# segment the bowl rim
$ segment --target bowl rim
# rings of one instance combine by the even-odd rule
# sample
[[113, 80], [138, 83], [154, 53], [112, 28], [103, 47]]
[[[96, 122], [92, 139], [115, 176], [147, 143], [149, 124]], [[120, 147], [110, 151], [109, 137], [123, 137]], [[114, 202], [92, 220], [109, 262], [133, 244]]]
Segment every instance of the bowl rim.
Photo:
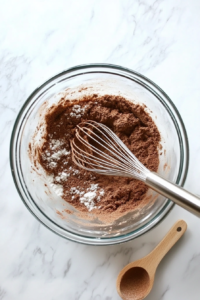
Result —
[[[160, 211], [149, 222], [135, 230], [128, 233], [113, 237], [104, 237], [100, 238], [94, 237], [90, 237], [68, 231], [55, 223], [47, 216], [35, 205], [39, 210], [39, 214], [34, 212], [28, 204], [24, 196], [23, 196], [17, 181], [17, 177], [14, 171], [15, 160], [14, 151], [15, 145], [14, 143], [16, 134], [18, 133], [17, 129], [24, 111], [31, 101], [34, 96], [41, 90], [53, 81], [64, 75], [68, 74], [72, 72], [87, 69], [102, 68], [106, 70], [107, 68], [125, 72], [134, 76], [138, 77], [147, 84], [146, 88], [158, 98], [160, 98], [157, 91], [167, 99], [168, 104], [162, 99], [162, 103], [165, 107], [170, 115], [175, 126], [179, 139], [180, 148], [181, 147], [185, 149], [184, 156], [184, 166], [182, 161], [180, 161], [179, 171], [176, 182], [181, 186], [183, 186], [187, 177], [189, 165], [189, 145], [188, 138], [185, 126], [181, 116], [177, 108], [167, 94], [155, 83], [144, 75], [130, 69], [118, 65], [103, 63], [93, 63], [91, 64], [84, 64], [75, 66], [63, 71], [48, 79], [31, 93], [22, 106], [16, 118], [12, 131], [10, 142], [10, 166], [13, 179], [15, 186], [22, 201], [35, 218], [46, 227], [58, 235], [69, 240], [88, 245], [110, 245], [125, 242], [135, 238], [143, 234], [159, 224], [174, 206], [174, 204], [171, 200], [167, 199], [167, 201]], [[64, 231], [68, 233], [68, 237], [54, 229], [60, 228]], [[48, 222], [44, 222], [38, 215], [42, 214]], [[170, 105], [174, 111], [177, 118], [175, 118], [174, 114], [169, 106]], [[54, 224], [54, 228], [49, 225]], [[181, 127], [182, 135], [180, 132], [180, 126]], [[180, 183], [180, 175], [182, 177]], [[82, 74], [80, 72], [77, 76]], [[115, 73], [115, 75], [121, 75]], [[178, 118], [179, 125], [177, 122]], [[183, 139], [184, 141], [184, 147], [183, 144]]]

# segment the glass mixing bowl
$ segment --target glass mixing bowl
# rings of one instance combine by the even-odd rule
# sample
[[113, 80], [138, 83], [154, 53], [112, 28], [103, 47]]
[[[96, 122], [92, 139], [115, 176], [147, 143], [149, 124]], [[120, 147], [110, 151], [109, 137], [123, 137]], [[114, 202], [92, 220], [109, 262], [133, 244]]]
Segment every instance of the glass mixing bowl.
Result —
[[160, 195], [156, 197], [154, 192], [150, 190], [151, 200], [143, 207], [127, 214], [112, 223], [108, 224], [100, 222], [97, 218], [92, 220], [88, 219], [83, 219], [75, 213], [64, 216], [60, 216], [57, 212], [64, 209], [74, 209], [59, 196], [55, 192], [49, 185], [48, 181], [42, 171], [36, 172], [32, 170], [32, 165], [27, 151], [30, 140], [34, 133], [40, 119], [41, 109], [43, 103], [47, 100], [52, 104], [58, 100], [57, 94], [62, 91], [67, 89], [72, 92], [73, 97], [81, 96], [93, 93], [121, 95], [128, 99], [137, 103], [145, 104], [149, 112], [156, 124], [161, 134], [162, 142], [161, 140], [162, 147], [158, 172], [160, 174], [169, 180], [183, 186], [188, 171], [189, 151], [187, 135], [183, 122], [177, 109], [167, 95], [153, 82], [140, 74], [133, 71], [116, 65], [100, 64], [92, 64], [78, 66], [67, 70], [57, 75], [50, 79], [34, 91], [25, 102], [15, 122], [12, 134], [10, 146], [10, 161], [13, 178], [17, 189], [24, 203], [31, 213], [43, 224], [54, 232], [63, 237], [77, 242], [94, 245], [106, 245], [124, 242], [139, 236], [149, 230], [161, 220], [169, 211], [174, 203]]

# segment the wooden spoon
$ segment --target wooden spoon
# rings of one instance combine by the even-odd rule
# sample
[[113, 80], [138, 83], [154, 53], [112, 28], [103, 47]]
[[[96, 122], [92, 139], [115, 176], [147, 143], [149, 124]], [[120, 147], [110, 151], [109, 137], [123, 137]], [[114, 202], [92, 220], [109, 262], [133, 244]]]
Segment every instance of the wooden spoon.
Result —
[[118, 276], [116, 285], [118, 293], [123, 300], [140, 300], [145, 298], [150, 292], [153, 286], [156, 270], [161, 260], [172, 247], [181, 237], [185, 232], [187, 228], [186, 222], [182, 220], [178, 220], [163, 239], [152, 252], [143, 258], [129, 264], [122, 269]]

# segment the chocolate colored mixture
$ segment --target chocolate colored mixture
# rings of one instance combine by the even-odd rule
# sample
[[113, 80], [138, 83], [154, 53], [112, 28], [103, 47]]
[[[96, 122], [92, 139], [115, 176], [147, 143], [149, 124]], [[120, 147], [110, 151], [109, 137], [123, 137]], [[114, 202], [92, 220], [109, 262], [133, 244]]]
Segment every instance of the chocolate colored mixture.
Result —
[[72, 102], [61, 99], [58, 105], [51, 107], [46, 114], [45, 118], [46, 126], [46, 132], [44, 136], [44, 142], [39, 151], [38, 161], [49, 175], [53, 175], [53, 182], [62, 186], [63, 189], [62, 198], [68, 202], [81, 212], [85, 212], [92, 211], [92, 214], [101, 215], [116, 214], [116, 216], [135, 209], [141, 202], [144, 198], [148, 188], [145, 184], [137, 180], [128, 178], [105, 176], [86, 171], [78, 167], [72, 162], [70, 148], [70, 141], [74, 136], [76, 125], [85, 120], [93, 120], [104, 124], [111, 128], [125, 144], [146, 167], [152, 171], [157, 171], [159, 160], [158, 148], [160, 140], [160, 134], [155, 124], [152, 119], [145, 110], [145, 106], [136, 105], [130, 102], [121, 96], [107, 95], [101, 96], [96, 94]]

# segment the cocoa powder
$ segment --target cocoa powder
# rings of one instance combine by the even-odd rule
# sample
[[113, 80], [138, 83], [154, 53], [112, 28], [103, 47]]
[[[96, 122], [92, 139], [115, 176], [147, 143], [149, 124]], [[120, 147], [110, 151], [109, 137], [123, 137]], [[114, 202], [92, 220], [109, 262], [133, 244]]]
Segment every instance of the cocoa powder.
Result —
[[102, 96], [95, 94], [72, 102], [61, 99], [57, 105], [53, 105], [47, 112], [45, 117], [46, 127], [46, 132], [43, 137], [44, 141], [43, 145], [38, 150], [38, 161], [45, 170], [47, 174], [53, 176], [53, 183], [61, 185], [63, 189], [62, 198], [73, 206], [82, 213], [87, 213], [91, 210], [93, 215], [102, 216], [113, 216], [117, 217], [138, 207], [146, 195], [148, 188], [144, 183], [134, 179], [118, 177], [105, 176], [86, 171], [76, 166], [72, 161], [70, 149], [70, 141], [74, 136], [75, 129], [76, 125], [85, 120], [93, 120], [107, 125], [124, 143], [141, 162], [151, 171], [157, 171], [159, 163], [159, 150], [160, 134], [155, 124], [150, 116], [146, 111], [146, 107], [135, 104], [120, 96], [110, 95], [106, 95]]

